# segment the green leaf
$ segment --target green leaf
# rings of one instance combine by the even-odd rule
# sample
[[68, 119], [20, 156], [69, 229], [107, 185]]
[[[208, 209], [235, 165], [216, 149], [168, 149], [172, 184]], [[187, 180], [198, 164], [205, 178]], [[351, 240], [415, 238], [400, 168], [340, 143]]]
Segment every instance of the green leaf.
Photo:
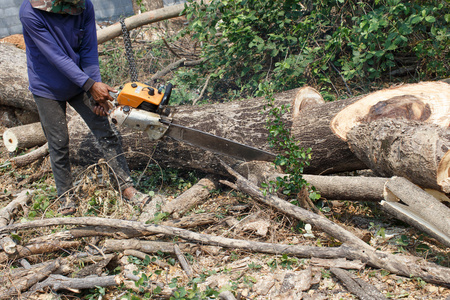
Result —
[[435, 17], [431, 16], [427, 16], [426, 18], [425, 16], [425, 20], [430, 23], [432, 23], [436, 22], [436, 21]]

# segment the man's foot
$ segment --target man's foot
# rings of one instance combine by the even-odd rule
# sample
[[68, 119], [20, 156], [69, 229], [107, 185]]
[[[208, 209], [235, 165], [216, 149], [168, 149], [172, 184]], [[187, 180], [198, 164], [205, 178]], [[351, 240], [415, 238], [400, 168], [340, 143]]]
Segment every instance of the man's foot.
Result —
[[61, 200], [61, 205], [57, 212], [64, 216], [72, 215], [76, 213], [77, 209], [77, 205], [75, 201], [68, 197], [70, 196], [66, 196], [62, 199]]
[[137, 205], [141, 207], [143, 207], [151, 201], [151, 197], [148, 195], [140, 192], [133, 187], [128, 187], [122, 191], [122, 194], [125, 200], [129, 202], [129, 203], [133, 205]]

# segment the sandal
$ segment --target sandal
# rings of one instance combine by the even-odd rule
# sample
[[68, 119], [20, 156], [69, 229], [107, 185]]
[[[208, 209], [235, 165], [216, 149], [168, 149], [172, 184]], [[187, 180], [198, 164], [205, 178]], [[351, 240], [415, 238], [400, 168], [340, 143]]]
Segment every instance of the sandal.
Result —
[[72, 215], [76, 213], [77, 209], [77, 205], [75, 201], [71, 200], [69, 197], [65, 197], [62, 201], [61, 199], [61, 205], [57, 212], [64, 216]]
[[[142, 193], [138, 191], [133, 187], [127, 187], [123, 192], [123, 198], [128, 202], [133, 205], [137, 205], [141, 207], [141, 208], [147, 205], [152, 199], [149, 195]], [[131, 193], [131, 198], [130, 196]]]

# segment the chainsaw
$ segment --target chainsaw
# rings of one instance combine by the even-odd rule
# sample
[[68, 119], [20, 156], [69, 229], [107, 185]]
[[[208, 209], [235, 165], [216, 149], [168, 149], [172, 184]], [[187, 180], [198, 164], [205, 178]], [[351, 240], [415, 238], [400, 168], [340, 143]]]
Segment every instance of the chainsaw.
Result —
[[169, 82], [163, 91], [162, 87], [158, 89], [146, 84], [135, 81], [126, 84], [120, 89], [118, 93], [110, 93], [114, 100], [113, 107], [109, 113], [109, 118], [112, 123], [118, 126], [126, 126], [132, 129], [145, 132], [148, 136], [150, 140], [159, 140], [164, 136], [168, 136], [174, 139], [215, 153], [233, 157], [241, 160], [250, 161], [254, 160], [267, 161], [273, 161], [276, 156], [271, 153], [221, 137], [217, 136], [195, 129], [186, 127], [172, 122], [170, 106], [168, 106], [173, 86]]

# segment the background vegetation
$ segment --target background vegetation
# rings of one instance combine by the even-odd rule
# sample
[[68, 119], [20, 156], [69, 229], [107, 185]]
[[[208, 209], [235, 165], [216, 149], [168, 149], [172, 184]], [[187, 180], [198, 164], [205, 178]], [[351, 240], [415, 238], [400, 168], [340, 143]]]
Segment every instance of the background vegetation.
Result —
[[201, 55], [207, 62], [198, 68], [176, 72], [178, 80], [193, 88], [203, 83], [209, 76], [208, 97], [212, 100], [251, 96], [258, 92], [258, 83], [266, 81], [273, 83], [275, 92], [294, 88], [307, 84], [317, 87], [330, 100], [356, 92], [368, 92], [373, 87], [380, 87], [384, 82], [433, 80], [449, 76], [449, 34], [450, 12], [448, 2], [440, 0], [428, 1], [415, 0], [411, 1], [389, 0], [362, 1], [346, 0], [311, 0], [302, 2], [290, 0], [261, 1], [251, 0], [212, 0], [206, 9], [192, 0], [188, 0], [189, 4], [186, 10], [189, 23], [182, 36], [187, 34], [201, 43]]

